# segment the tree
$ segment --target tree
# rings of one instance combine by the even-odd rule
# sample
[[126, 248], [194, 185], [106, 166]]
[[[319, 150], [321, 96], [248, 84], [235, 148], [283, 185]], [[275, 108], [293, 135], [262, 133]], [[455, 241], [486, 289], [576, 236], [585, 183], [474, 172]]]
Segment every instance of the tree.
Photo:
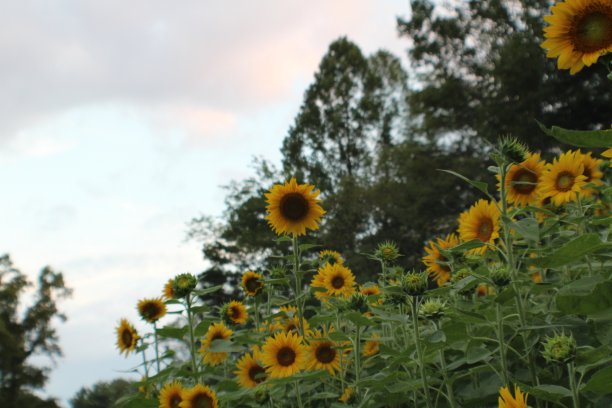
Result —
[[109, 382], [99, 381], [90, 388], [86, 387], [81, 388], [70, 401], [72, 408], [112, 408], [119, 399], [137, 392], [134, 382], [123, 379], [116, 379]]
[[544, 15], [549, 13], [550, 0], [502, 0], [438, 2], [423, 0], [413, 0], [411, 18], [398, 20], [399, 33], [409, 39], [410, 64], [417, 76], [418, 87], [409, 95], [411, 113], [417, 118], [415, 132], [439, 143], [448, 143], [449, 139], [454, 141], [457, 149], [482, 151], [487, 142], [495, 142], [500, 135], [510, 134], [523, 140], [530, 148], [546, 152], [558, 145], [539, 130], [536, 120], [546, 124], [578, 129], [591, 129], [609, 126], [612, 92], [603, 66], [594, 66], [574, 76], [555, 67], [556, 60], [547, 59], [539, 44], [543, 41]]
[[43, 400], [33, 394], [31, 390], [43, 388], [48, 376], [49, 368], [30, 365], [27, 360], [36, 355], [44, 355], [52, 359], [61, 355], [57, 334], [52, 324], [54, 319], [65, 320], [65, 315], [58, 311], [56, 302], [60, 299], [69, 296], [72, 291], [65, 286], [62, 273], [53, 271], [49, 266], [41, 270], [32, 304], [21, 312], [20, 298], [31, 284], [23, 273], [14, 267], [8, 255], [2, 255], [0, 261], [0, 406], [7, 408], [28, 407], [58, 407], [53, 399]]

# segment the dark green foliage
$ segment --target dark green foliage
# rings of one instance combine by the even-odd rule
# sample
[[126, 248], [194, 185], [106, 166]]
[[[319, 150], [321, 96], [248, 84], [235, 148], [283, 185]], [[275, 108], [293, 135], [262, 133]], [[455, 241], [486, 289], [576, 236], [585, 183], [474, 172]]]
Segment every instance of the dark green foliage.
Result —
[[65, 287], [62, 273], [53, 271], [50, 267], [43, 268], [39, 276], [33, 303], [22, 311], [21, 297], [31, 284], [23, 273], [14, 267], [8, 255], [3, 255], [0, 259], [0, 404], [3, 408], [24, 407], [54, 407], [58, 405], [52, 400], [41, 400], [29, 390], [43, 388], [50, 368], [31, 365], [27, 362], [32, 356], [43, 355], [52, 359], [61, 355], [56, 332], [52, 325], [54, 318], [64, 321], [66, 317], [57, 309], [56, 300], [70, 295], [71, 290]]
[[133, 382], [122, 379], [116, 379], [110, 382], [101, 381], [94, 384], [92, 388], [86, 387], [81, 388], [70, 401], [72, 408], [110, 408], [115, 406], [115, 402], [119, 400], [121, 397], [128, 396], [137, 392], [136, 386]]
[[596, 65], [573, 76], [567, 70], [561, 71], [556, 69], [556, 60], [547, 58], [539, 45], [543, 40], [544, 15], [549, 14], [548, 8], [551, 2], [547, 0], [534, 0], [446, 2], [453, 6], [433, 6], [434, 1], [414, 0], [411, 19], [398, 21], [400, 33], [410, 39], [410, 62], [418, 76], [418, 89], [410, 95], [410, 112], [420, 119], [414, 131], [438, 142], [446, 136], [452, 136], [461, 148], [481, 150], [483, 141], [494, 142], [501, 135], [511, 134], [521, 139], [532, 149], [546, 151], [555, 145], [539, 129], [535, 120], [571, 129], [591, 129], [609, 126], [612, 102], [612, 93], [604, 66]]

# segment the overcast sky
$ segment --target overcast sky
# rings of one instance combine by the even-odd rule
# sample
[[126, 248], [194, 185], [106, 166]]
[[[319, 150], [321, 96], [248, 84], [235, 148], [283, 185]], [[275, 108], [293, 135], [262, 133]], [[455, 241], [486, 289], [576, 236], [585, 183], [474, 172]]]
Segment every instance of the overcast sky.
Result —
[[127, 317], [143, 330], [135, 309], [137, 299], [159, 295], [165, 281], [179, 272], [200, 272], [205, 266], [197, 244], [184, 242], [186, 221], [200, 214], [218, 215], [222, 211], [224, 194], [219, 186], [251, 174], [249, 166], [252, 156], [262, 156], [278, 164], [280, 143], [299, 108], [303, 94], [327, 48], [334, 39], [346, 35], [369, 54], [382, 47], [405, 59], [406, 40], [397, 37], [395, 18], [409, 14], [408, 0], [290, 1], [126, 0], [24, 0], [0, 2], [0, 181], [4, 193], [0, 205], [0, 253], [9, 253], [17, 267], [32, 277], [46, 264], [64, 272], [67, 284], [74, 289], [74, 296], [60, 305], [70, 319], [58, 329], [64, 355], [52, 373], [46, 394], [61, 398], [64, 404], [80, 387], [124, 375], [119, 372], [137, 364], [139, 359], [118, 356], [114, 328], [121, 317]]

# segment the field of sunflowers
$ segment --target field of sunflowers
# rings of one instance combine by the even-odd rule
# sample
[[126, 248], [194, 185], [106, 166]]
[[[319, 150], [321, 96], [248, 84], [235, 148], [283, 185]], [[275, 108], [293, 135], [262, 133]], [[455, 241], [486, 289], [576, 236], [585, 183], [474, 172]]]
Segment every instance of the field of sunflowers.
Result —
[[[497, 407], [501, 408], [550, 407], [612, 407], [612, 265], [610, 160], [612, 156], [612, 130], [576, 131], [541, 126], [545, 133], [572, 147], [548, 162], [511, 137], [502, 138], [485, 163], [498, 180], [493, 192], [486, 183], [470, 180], [450, 169], [445, 170], [481, 193], [483, 197], [458, 216], [458, 229], [424, 244], [421, 270], [405, 270], [396, 264], [403, 251], [392, 242], [381, 242], [374, 253], [364, 254], [374, 265], [368, 281], [359, 282], [339, 252], [310, 243], [308, 232], [316, 230], [327, 212], [315, 186], [291, 178], [271, 187], [266, 195], [268, 224], [278, 236], [277, 245], [285, 251], [272, 270], [245, 271], [241, 281], [246, 300], [211, 307], [203, 303], [207, 296], [223, 287], [198, 288], [196, 276], [185, 272], [168, 280], [161, 297], [143, 298], [137, 306], [141, 318], [150, 324], [148, 333], [140, 333], [124, 318], [116, 329], [119, 352], [142, 354], [140, 394], [124, 398], [119, 406], [175, 408], [228, 407]], [[559, 66], [573, 74], [597, 62], [600, 56], [612, 52], [612, 1], [567, 0], [553, 5], [542, 45]], [[176, 317], [172, 325], [159, 326], [157, 321], [168, 313]], [[160, 353], [161, 338], [177, 345]]]

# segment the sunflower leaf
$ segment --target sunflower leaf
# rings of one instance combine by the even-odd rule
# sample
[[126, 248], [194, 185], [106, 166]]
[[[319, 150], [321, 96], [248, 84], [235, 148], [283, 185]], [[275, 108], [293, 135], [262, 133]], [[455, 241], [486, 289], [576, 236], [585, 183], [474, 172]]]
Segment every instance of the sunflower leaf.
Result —
[[491, 198], [491, 196], [488, 191], [488, 184], [484, 182], [472, 180], [460, 174], [450, 170], [442, 169], [437, 169], [440, 171], [448, 173], [457, 177], [461, 179], [479, 190]]
[[549, 255], [531, 260], [527, 262], [539, 267], [556, 268], [578, 261], [584, 256], [602, 249], [611, 247], [611, 243], [603, 243], [597, 234], [593, 233], [589, 233], [580, 236], [568, 242]]
[[612, 129], [600, 130], [570, 130], [555, 126], [548, 128], [538, 121], [538, 124], [543, 132], [561, 142], [574, 146], [591, 148], [595, 148], [599, 147], [604, 148], [612, 147]]

